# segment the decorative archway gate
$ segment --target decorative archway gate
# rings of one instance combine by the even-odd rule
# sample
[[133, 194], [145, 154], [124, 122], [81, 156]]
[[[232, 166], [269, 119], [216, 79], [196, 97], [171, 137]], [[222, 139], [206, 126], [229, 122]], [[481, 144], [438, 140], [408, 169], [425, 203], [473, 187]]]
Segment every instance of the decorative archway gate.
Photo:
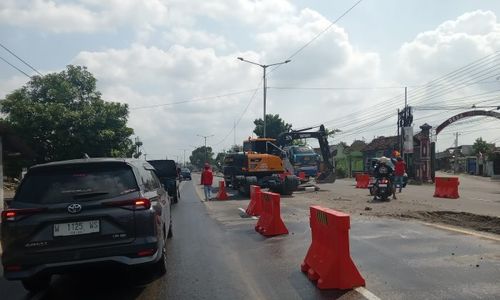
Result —
[[[421, 142], [420, 153], [420, 160], [419, 169], [417, 172], [416, 177], [425, 182], [430, 180], [434, 181], [435, 173], [435, 159], [436, 155], [435, 150], [435, 138], [431, 139], [430, 136], [430, 129], [433, 128], [426, 124], [420, 128], [422, 129], [420, 141]], [[476, 110], [469, 111], [460, 113], [449, 118], [438, 126], [436, 127], [435, 134], [436, 136], [445, 128], [451, 124], [462, 119], [477, 116], [487, 116], [496, 118], [500, 120], [500, 113], [494, 111]], [[430, 149], [430, 151], [426, 150]]]

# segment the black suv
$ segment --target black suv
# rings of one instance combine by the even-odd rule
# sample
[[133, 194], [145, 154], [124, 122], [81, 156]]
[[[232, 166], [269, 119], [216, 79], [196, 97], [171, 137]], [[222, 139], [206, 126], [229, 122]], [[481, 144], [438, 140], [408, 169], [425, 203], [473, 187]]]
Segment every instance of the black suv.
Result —
[[3, 251], [2, 260], [5, 278], [9, 280], [21, 280], [26, 289], [33, 292], [46, 288], [50, 283], [51, 275], [97, 266], [110, 265], [133, 267], [142, 267], [139, 269], [164, 274], [166, 266], [166, 239], [172, 236], [170, 205], [170, 199], [153, 171], [153, 167], [145, 161], [105, 158], [94, 158], [56, 162], [39, 165], [30, 168], [9, 205], [1, 214], [2, 222], [1, 234]]
[[178, 174], [177, 173], [177, 167], [175, 161], [171, 160], [149, 160], [148, 162], [154, 167], [154, 171], [157, 176], [160, 180], [160, 181], [164, 186], [171, 198], [173, 203], [177, 203], [180, 198], [180, 194], [179, 187], [177, 183]]

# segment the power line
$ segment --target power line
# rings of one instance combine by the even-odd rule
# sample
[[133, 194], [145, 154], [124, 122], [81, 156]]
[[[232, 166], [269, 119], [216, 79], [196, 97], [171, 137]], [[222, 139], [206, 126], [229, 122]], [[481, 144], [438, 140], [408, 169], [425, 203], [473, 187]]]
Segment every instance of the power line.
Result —
[[243, 111], [240, 115], [238, 119], [234, 124], [234, 125], [224, 137], [222, 140], [217, 143], [213, 144], [213, 146], [217, 146], [224, 142], [235, 129], [239, 124], [242, 118], [246, 113], [251, 104], [254, 100], [258, 90], [260, 89], [260, 84], [259, 87], [256, 89], [255, 90], [248, 103]]
[[[461, 84], [466, 84], [463, 88], [473, 84], [481, 83], [485, 80], [489, 78], [495, 77], [495, 75], [480, 80], [475, 82], [470, 82], [471, 78], [467, 83], [467, 79], [460, 79], [467, 75], [473, 76], [489, 70], [498, 66], [495, 62], [499, 59], [498, 55], [500, 52], [496, 52], [484, 57], [458, 69], [436, 79], [432, 80], [425, 85], [414, 90], [410, 90], [408, 95], [411, 99], [413, 103], [418, 102], [422, 102], [443, 94], [444, 91], [455, 91], [454, 87]], [[431, 95], [427, 94], [429, 88], [433, 88], [443, 84], [448, 86], [448, 88], [444, 90], [432, 91]], [[470, 73], [481, 67], [486, 67], [494, 63], [494, 65], [485, 70], [470, 75]], [[462, 80], [462, 82], [454, 85], [450, 80], [458, 81]], [[481, 74], [473, 79], [476, 79], [486, 74]], [[487, 74], [492, 72], [490, 70]]]
[[30, 78], [32, 77], [14, 65], [12, 64], [8, 61], [2, 57], [0, 55], [0, 59], [2, 60], [9, 65], [15, 69], [29, 78]]
[[22, 62], [27, 66], [37, 73], [41, 76], [43, 76], [42, 74], [31, 65], [17, 55], [12, 51], [2, 44], [0, 42], [0, 46], [10, 53], [12, 55]]
[[227, 97], [241, 94], [248, 93], [254, 91], [255, 93], [260, 89], [249, 89], [251, 90], [247, 90], [236, 92], [212, 96], [203, 97], [199, 97], [190, 99], [177, 101], [173, 102], [158, 104], [146, 106], [142, 106], [134, 107], [130, 108], [130, 110], [134, 110], [151, 108], [155, 108], [164, 106], [168, 106], [188, 103], [205, 101], [213, 99]]
[[[328, 26], [314, 37], [308, 42], [293, 53], [287, 60], [290, 60], [297, 55], [312, 43], [325, 33], [346, 15], [352, 10], [359, 4], [364, 0], [358, 0], [357, 2], [342, 14]], [[277, 66], [270, 70], [269, 74], [278, 69], [281, 65], [277, 65]]]
[[[434, 86], [437, 82], [445, 81], [447, 79], [455, 78], [457, 74], [458, 74], [465, 71], [480, 65], [486, 61], [490, 60], [492, 57], [494, 62], [495, 58], [496, 60], [495, 56], [497, 56], [500, 52], [500, 51], [497, 51], [493, 53], [488, 55], [487, 55], [468, 64], [448, 73], [437, 78], [430, 80], [428, 83], [418, 90], [420, 90], [423, 88], [428, 87]], [[417, 90], [413, 90], [415, 91], [409, 91], [409, 96], [417, 96], [413, 94], [413, 93], [417, 91]]]
[[[274, 86], [268, 87], [268, 89], [285, 90], [374, 90], [395, 89], [404, 89], [405, 87], [410, 88], [414, 88], [412, 87], [419, 88], [427, 86], [425, 85], [408, 85], [406, 86], [377, 86], [355, 87], [302, 87], [280, 86]], [[487, 82], [481, 81], [475, 82], [472, 84], [500, 83], [496, 80], [494, 81], [485, 81]], [[433, 84], [432, 86], [447, 86], [450, 84], [436, 84], [438, 85]]]

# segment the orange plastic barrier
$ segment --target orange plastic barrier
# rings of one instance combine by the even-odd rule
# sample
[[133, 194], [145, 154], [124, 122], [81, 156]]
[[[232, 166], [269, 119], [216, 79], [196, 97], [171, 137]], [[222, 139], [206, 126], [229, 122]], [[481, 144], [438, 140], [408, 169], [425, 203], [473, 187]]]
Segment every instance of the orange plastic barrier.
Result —
[[356, 188], [368, 188], [368, 187], [370, 180], [370, 176], [367, 174], [356, 174], [356, 178], [355, 176], [356, 182]]
[[280, 211], [280, 195], [276, 193], [266, 192], [261, 192], [263, 210], [261, 215], [255, 227], [255, 230], [265, 236], [273, 236], [285, 234], [288, 234], [288, 230], [285, 225], [281, 218]]
[[302, 272], [306, 272], [310, 280], [317, 281], [317, 287], [321, 289], [350, 289], [361, 286], [365, 286], [365, 281], [350, 257], [349, 242], [350, 215], [319, 206], [310, 206], [310, 224], [312, 236], [312, 243], [301, 266]]
[[219, 200], [228, 200], [229, 198], [226, 192], [225, 183], [224, 181], [219, 181], [219, 189], [217, 194], [216, 197]]
[[263, 211], [262, 204], [262, 194], [260, 186], [252, 185], [250, 187], [250, 197], [251, 199], [246, 211], [247, 214], [253, 216], [258, 216], [262, 214], [262, 209]]
[[445, 198], [450, 198], [455, 199], [459, 198], [458, 190], [459, 182], [458, 177], [435, 177], [435, 190], [434, 197]]

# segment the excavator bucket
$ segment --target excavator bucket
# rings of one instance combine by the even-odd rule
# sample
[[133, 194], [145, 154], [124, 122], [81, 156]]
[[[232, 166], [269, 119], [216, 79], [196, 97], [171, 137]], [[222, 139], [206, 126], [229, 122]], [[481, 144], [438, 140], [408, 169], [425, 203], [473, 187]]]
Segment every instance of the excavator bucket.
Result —
[[336, 179], [336, 176], [334, 172], [330, 171], [326, 171], [326, 172], [319, 173], [317, 177], [316, 178], [316, 183], [334, 183]]

